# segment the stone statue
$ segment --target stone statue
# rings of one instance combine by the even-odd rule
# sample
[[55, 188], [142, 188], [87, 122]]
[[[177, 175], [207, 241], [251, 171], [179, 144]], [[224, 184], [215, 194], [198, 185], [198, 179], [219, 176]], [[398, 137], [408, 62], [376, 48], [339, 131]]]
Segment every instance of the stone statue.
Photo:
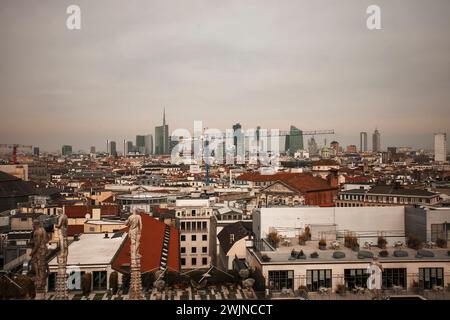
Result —
[[141, 216], [137, 214], [137, 209], [135, 209], [132, 213], [127, 220], [126, 224], [129, 228], [129, 235], [131, 242], [131, 260], [138, 259], [141, 257], [139, 253], [140, 245], [140, 241], [142, 226], [142, 221]]
[[131, 262], [130, 267], [131, 271], [130, 280], [129, 296], [129, 300], [143, 300], [144, 298], [142, 286], [141, 272], [140, 267], [140, 262], [141, 256], [139, 252], [142, 227], [142, 218], [138, 213], [136, 208], [132, 213], [127, 220], [126, 224], [129, 228], [128, 233], [131, 242], [130, 247], [130, 254]]
[[55, 299], [60, 300], [68, 300], [67, 279], [67, 273], [66, 273], [68, 253], [67, 228], [68, 224], [68, 219], [64, 212], [58, 217], [57, 222], [54, 227], [55, 227], [55, 233], [58, 239], [58, 244], [57, 242], [58, 250], [57, 257], [58, 269], [56, 281], [56, 292]]
[[48, 270], [47, 255], [48, 251], [47, 247], [48, 239], [47, 234], [45, 230], [42, 226], [39, 220], [35, 219], [33, 222], [33, 232], [32, 239], [33, 247], [31, 255], [32, 268], [34, 272], [34, 279], [36, 294], [36, 298], [34, 299], [40, 300], [45, 299], [45, 293], [47, 281], [48, 274]]

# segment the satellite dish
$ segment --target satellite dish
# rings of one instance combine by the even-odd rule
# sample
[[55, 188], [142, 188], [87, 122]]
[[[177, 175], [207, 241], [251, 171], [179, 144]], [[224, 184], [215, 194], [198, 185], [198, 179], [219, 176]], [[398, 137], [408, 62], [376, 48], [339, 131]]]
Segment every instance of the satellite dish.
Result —
[[89, 220], [91, 216], [90, 215], [88, 212], [85, 216], [85, 219], [88, 220]]

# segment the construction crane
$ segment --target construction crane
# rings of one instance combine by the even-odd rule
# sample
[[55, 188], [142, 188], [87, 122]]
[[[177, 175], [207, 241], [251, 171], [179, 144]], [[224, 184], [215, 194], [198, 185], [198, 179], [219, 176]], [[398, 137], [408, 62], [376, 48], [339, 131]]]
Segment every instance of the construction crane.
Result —
[[[19, 149], [20, 149], [25, 153], [31, 153], [32, 151], [32, 147], [31, 145], [11, 144], [0, 144], [0, 150], [2, 150], [2, 153], [11, 153], [12, 155], [11, 160], [13, 164], [17, 164], [17, 154]], [[4, 151], [6, 148], [6, 152]]]

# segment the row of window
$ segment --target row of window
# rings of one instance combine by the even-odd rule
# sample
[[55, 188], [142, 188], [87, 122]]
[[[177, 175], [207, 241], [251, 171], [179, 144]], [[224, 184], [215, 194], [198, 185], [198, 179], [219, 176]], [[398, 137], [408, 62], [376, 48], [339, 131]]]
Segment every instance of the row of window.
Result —
[[[181, 247], [180, 249], [180, 253], [185, 254], [186, 252], [186, 247]], [[197, 253], [197, 247], [191, 247], [191, 253]], [[201, 253], [207, 253], [207, 247], [202, 247], [201, 249]]]
[[180, 230], [183, 231], [205, 231], [207, 228], [207, 222], [205, 221], [189, 221], [187, 222], [181, 222], [180, 225]]
[[339, 197], [340, 200], [353, 200], [373, 202], [396, 203], [406, 204], [409, 203], [430, 203], [430, 199], [426, 198], [408, 197], [401, 197], [383, 196], [361, 195], [357, 195], [341, 194]]
[[184, 211], [186, 210], [178, 211], [177, 214], [178, 218], [180, 216], [186, 217], [184, 216], [193, 216], [191, 217], [198, 216], [208, 216], [210, 215], [210, 211], [199, 210], [198, 213], [196, 209], [194, 209], [189, 212], [191, 213]]
[[[204, 266], [208, 265], [208, 258], [205, 257], [201, 259], [201, 265], [198, 266]], [[197, 266], [197, 258], [191, 258], [191, 266]], [[181, 266], [186, 266], [186, 258], [181, 258]]]
[[[332, 288], [332, 273], [331, 269], [321, 269], [317, 270], [307, 270], [306, 275], [306, 285], [309, 291], [318, 291], [320, 287]], [[418, 287], [424, 289], [431, 289], [435, 286], [444, 286], [444, 275], [443, 268], [419, 268], [419, 278]], [[407, 288], [407, 272], [406, 268], [386, 268], [382, 274], [382, 287], [386, 290], [395, 286]], [[294, 289], [294, 270], [283, 271], [269, 271], [269, 287], [271, 290]], [[367, 280], [369, 276], [367, 269], [344, 269], [344, 281], [347, 288], [363, 287], [367, 287]]]
[[[197, 241], [197, 235], [191, 235], [190, 239], [192, 240], [190, 241]], [[201, 239], [203, 240], [201, 241], [207, 241], [208, 237], [206, 234], [203, 234]], [[186, 241], [186, 235], [180, 235], [180, 241]]]

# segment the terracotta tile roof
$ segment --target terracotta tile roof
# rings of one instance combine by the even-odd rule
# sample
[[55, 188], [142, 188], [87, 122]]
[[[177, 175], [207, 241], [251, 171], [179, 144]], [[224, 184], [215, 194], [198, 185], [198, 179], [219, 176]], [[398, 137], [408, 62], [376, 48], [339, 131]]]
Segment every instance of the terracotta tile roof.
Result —
[[70, 236], [75, 236], [73, 235], [84, 233], [84, 225], [82, 224], [80, 225], [68, 225], [67, 230], [67, 235]]
[[[143, 226], [141, 238], [140, 255], [141, 253], [141, 272], [143, 273], [156, 271], [160, 266], [165, 228], [166, 228], [166, 224], [146, 214], [141, 214]], [[172, 271], [179, 271], [180, 267], [179, 232], [176, 228], [170, 226], [170, 235], [168, 255], [168, 268]], [[128, 237], [116, 256], [113, 260], [112, 268], [122, 273], [128, 273], [129, 269], [123, 267], [130, 265], [130, 247], [131, 241]], [[123, 231], [127, 231], [128, 227], [121, 230]]]
[[337, 189], [332, 187], [327, 181], [319, 177], [314, 176], [308, 173], [286, 173], [278, 173], [271, 175], [262, 175], [258, 173], [245, 173], [236, 178], [240, 180], [258, 182], [270, 182], [281, 181], [285, 183], [291, 187], [303, 193], [307, 192], [323, 190], [328, 190]]
[[101, 216], [117, 216], [119, 212], [118, 210], [118, 206], [116, 205], [104, 205], [98, 206], [78, 205], [74, 205], [70, 206], [65, 206], [65, 212], [68, 218], [83, 218], [87, 215], [85, 214], [90, 214], [92, 218], [92, 209], [95, 208], [100, 208], [101, 210]]
[[339, 166], [339, 163], [333, 160], [327, 159], [320, 159], [322, 160], [315, 161], [311, 164], [314, 166]]

